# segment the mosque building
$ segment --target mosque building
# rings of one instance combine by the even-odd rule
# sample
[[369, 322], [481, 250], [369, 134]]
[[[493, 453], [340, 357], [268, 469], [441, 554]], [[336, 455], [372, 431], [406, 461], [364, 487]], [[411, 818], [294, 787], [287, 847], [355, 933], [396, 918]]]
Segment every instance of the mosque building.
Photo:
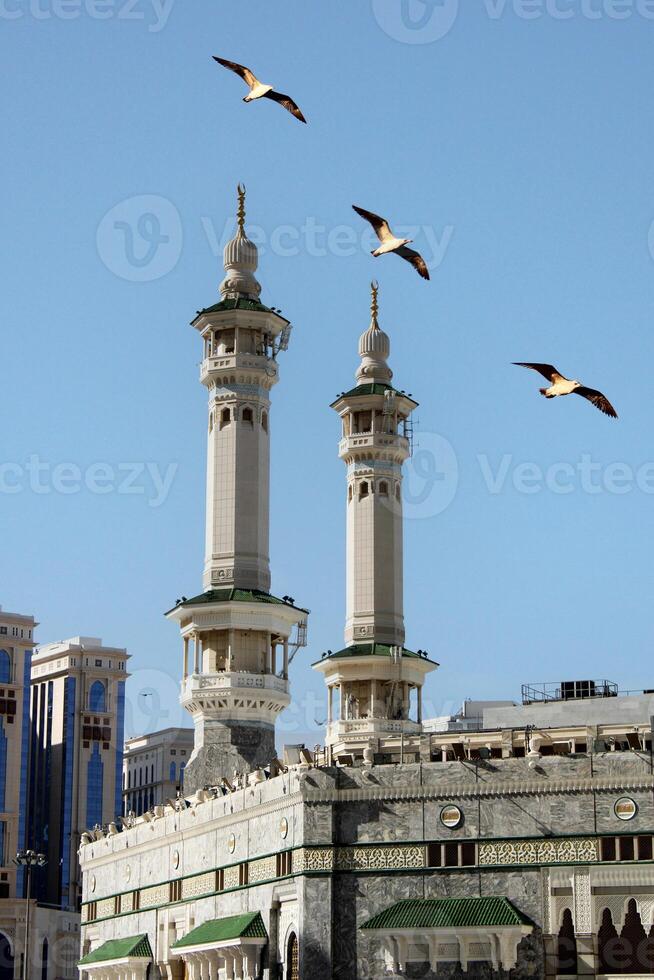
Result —
[[206, 540], [203, 590], [166, 613], [181, 632], [181, 700], [194, 722], [194, 746], [184, 771], [184, 794], [81, 837], [82, 919], [81, 980], [357, 980], [512, 975], [515, 979], [650, 974], [654, 971], [654, 785], [652, 757], [653, 693], [622, 697], [609, 681], [526, 689], [522, 704], [480, 705], [480, 724], [428, 723], [422, 712], [422, 687], [438, 665], [423, 651], [406, 647], [403, 604], [402, 469], [411, 452], [413, 398], [392, 383], [389, 337], [381, 327], [377, 288], [373, 285], [371, 322], [360, 338], [356, 384], [332, 404], [342, 426], [338, 452], [346, 467], [347, 571], [344, 645], [313, 663], [328, 688], [328, 718], [324, 750], [275, 756], [275, 721], [290, 701], [288, 661], [307, 641], [308, 612], [291, 597], [272, 594], [268, 544], [271, 395], [291, 332], [289, 321], [261, 301], [256, 246], [246, 237], [242, 194], [236, 236], [227, 244], [220, 302], [199, 312], [193, 323], [204, 345], [201, 378], [209, 393]]

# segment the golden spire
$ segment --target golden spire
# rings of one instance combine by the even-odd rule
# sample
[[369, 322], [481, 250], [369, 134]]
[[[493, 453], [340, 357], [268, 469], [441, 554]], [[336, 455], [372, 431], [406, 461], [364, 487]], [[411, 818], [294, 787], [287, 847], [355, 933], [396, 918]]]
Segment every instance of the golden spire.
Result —
[[378, 298], [379, 286], [378, 282], [373, 280], [371, 283], [371, 326], [378, 330]]
[[238, 229], [240, 233], [244, 234], [245, 210], [245, 198], [246, 190], [245, 185], [237, 184], [238, 202], [237, 219], [238, 225]]

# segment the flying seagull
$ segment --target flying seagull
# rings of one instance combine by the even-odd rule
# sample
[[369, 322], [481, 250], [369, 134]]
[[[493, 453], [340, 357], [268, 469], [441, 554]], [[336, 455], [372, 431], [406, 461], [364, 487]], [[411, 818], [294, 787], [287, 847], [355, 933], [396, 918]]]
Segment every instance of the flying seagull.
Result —
[[389, 252], [393, 252], [412, 264], [422, 278], [429, 280], [430, 276], [425, 261], [418, 252], [407, 247], [412, 240], [398, 238], [393, 234], [387, 221], [383, 218], [374, 213], [353, 205], [353, 209], [362, 217], [371, 224], [381, 244], [377, 249], [373, 250], [371, 254], [376, 257]]
[[551, 398], [574, 393], [587, 399], [597, 408], [606, 415], [614, 418], [618, 417], [615, 410], [604, 394], [597, 390], [586, 387], [577, 380], [571, 380], [561, 375], [553, 365], [538, 363], [512, 362], [516, 365], [535, 370], [552, 383], [550, 387], [539, 389], [541, 394], [547, 398]]
[[216, 62], [232, 71], [241, 77], [249, 87], [250, 93], [242, 100], [247, 103], [262, 98], [267, 98], [276, 102], [285, 108], [296, 118], [303, 123], [306, 123], [306, 119], [296, 103], [288, 96], [274, 90], [272, 86], [263, 83], [258, 80], [251, 70], [246, 67], [213, 55]]

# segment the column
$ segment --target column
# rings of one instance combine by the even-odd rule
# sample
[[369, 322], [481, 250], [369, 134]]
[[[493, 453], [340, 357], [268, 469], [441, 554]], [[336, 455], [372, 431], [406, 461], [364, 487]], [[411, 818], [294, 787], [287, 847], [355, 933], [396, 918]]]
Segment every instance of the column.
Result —
[[332, 721], [333, 713], [333, 686], [330, 685], [328, 688], [328, 725], [331, 725]]
[[596, 962], [593, 929], [592, 901], [590, 871], [588, 867], [574, 868], [573, 875], [573, 887], [574, 921], [577, 944], [578, 962], [577, 971], [579, 976], [592, 974], [596, 974]]
[[288, 638], [284, 638], [283, 645], [283, 675], [285, 679], [288, 679], [289, 659], [289, 647]]
[[339, 688], [339, 720], [342, 721], [345, 719], [345, 703], [344, 686], [342, 682], [338, 684]]
[[183, 637], [183, 681], [188, 677], [188, 663], [189, 645], [189, 641], [188, 637]]
[[277, 671], [277, 641], [271, 639], [271, 657], [272, 673], [276, 675]]
[[194, 646], [194, 673], [197, 674], [200, 672], [199, 665], [199, 643], [198, 634], [194, 632], [193, 636]]
[[417, 687], [418, 711], [418, 717], [417, 719], [419, 724], [422, 724], [423, 713], [422, 696], [422, 687], [421, 685]]
[[233, 629], [228, 629], [228, 647], [226, 668], [228, 672], [234, 670], [234, 646], [235, 634]]
[[375, 714], [375, 698], [376, 680], [372, 679], [370, 683], [369, 713], [369, 718], [374, 720]]

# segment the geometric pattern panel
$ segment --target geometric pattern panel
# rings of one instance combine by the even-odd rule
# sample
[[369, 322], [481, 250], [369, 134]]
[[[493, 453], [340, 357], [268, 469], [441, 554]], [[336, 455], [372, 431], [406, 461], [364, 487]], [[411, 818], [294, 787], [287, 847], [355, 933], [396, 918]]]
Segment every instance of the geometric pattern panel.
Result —
[[336, 870], [343, 871], [376, 870], [390, 869], [395, 870], [424, 868], [426, 864], [426, 848], [422, 845], [385, 845], [376, 847], [342, 847], [337, 849], [336, 856]]
[[248, 875], [248, 882], [252, 884], [270, 880], [276, 877], [276, 858], [274, 855], [269, 857], [249, 862]]
[[167, 883], [141, 890], [140, 896], [140, 907], [144, 909], [149, 907], [160, 906], [168, 903], [169, 899], [169, 888]]
[[599, 861], [599, 845], [597, 839], [576, 839], [546, 840], [528, 840], [506, 841], [479, 844], [479, 865], [486, 866], [552, 864], [561, 863], [593, 863]]
[[216, 878], [215, 871], [182, 880], [182, 898], [191, 898], [200, 895], [211, 894], [215, 889], [215, 884]]

